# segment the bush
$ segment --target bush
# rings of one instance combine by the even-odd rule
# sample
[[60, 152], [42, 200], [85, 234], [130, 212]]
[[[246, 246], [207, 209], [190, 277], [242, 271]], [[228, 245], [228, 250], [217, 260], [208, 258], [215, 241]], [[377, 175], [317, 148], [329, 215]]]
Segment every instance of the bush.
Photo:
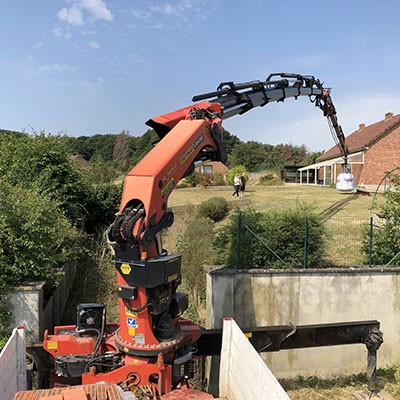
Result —
[[214, 185], [217, 186], [224, 186], [225, 184], [225, 182], [223, 174], [220, 172], [214, 172], [212, 180]]
[[103, 183], [92, 187], [91, 196], [87, 200], [88, 208], [90, 211], [86, 218], [85, 230], [89, 233], [100, 233], [114, 221], [116, 213], [118, 212], [120, 203], [121, 201], [123, 185], [121, 184], [117, 185], [112, 183]]
[[183, 282], [182, 286], [183, 290], [189, 292], [189, 308], [187, 313], [189, 318], [195, 319], [204, 325], [205, 319], [205, 305], [206, 283], [206, 274], [203, 268], [207, 263], [211, 262], [212, 254], [210, 250], [213, 240], [213, 224], [211, 220], [203, 217], [199, 217], [187, 223], [185, 231], [178, 234], [177, 247], [178, 251], [182, 254], [182, 276]]
[[111, 183], [120, 175], [120, 171], [111, 163], [97, 162], [92, 164], [91, 168], [85, 171], [87, 178], [90, 183], [95, 184]]
[[232, 185], [234, 184], [234, 179], [235, 175], [242, 175], [242, 173], [245, 177], [246, 182], [247, 182], [249, 175], [249, 174], [245, 166], [241, 165], [238, 165], [230, 169], [227, 175], [227, 179], [229, 184]]
[[32, 280], [44, 280], [50, 286], [56, 283], [58, 276], [54, 269], [63, 265], [66, 261], [75, 259], [79, 252], [79, 236], [76, 230], [58, 208], [55, 202], [33, 191], [2, 181], [0, 195], [0, 272], [0, 286], [4, 288], [18, 285], [25, 281]]
[[272, 173], [267, 173], [261, 177], [258, 184], [260, 185], [269, 186], [278, 186], [283, 185], [283, 182], [282, 181], [276, 174]]
[[90, 194], [90, 185], [83, 177], [77, 166], [73, 164], [64, 138], [60, 136], [52, 136], [39, 133], [32, 136], [27, 136], [17, 139], [12, 138], [8, 136], [0, 137], [0, 176], [7, 182], [19, 185], [45, 195], [59, 206], [71, 222], [77, 225], [81, 224], [87, 213], [86, 200]]
[[[243, 212], [238, 210], [233, 214], [228, 223], [218, 234], [214, 243], [216, 263], [240, 269], [259, 268], [287, 268], [298, 267], [303, 264], [304, 252], [305, 218], [308, 217], [308, 266], [319, 266], [323, 261], [325, 242], [324, 228], [320, 217], [313, 210], [306, 206], [300, 206], [296, 208], [280, 210], [272, 210], [262, 213], [249, 209]], [[285, 265], [273, 254], [271, 250], [283, 260]], [[239, 234], [238, 230], [240, 218], [240, 242], [238, 242]], [[240, 260], [237, 259], [240, 253]], [[246, 225], [252, 232], [245, 227]]]
[[192, 174], [186, 177], [181, 181], [184, 182], [189, 186], [192, 187], [194, 187], [198, 184], [199, 180], [199, 175], [197, 172], [193, 172]]
[[198, 185], [205, 187], [210, 186], [213, 184], [212, 179], [213, 178], [212, 174], [204, 174], [204, 173], [198, 175]]
[[[386, 202], [381, 206], [380, 211], [385, 222], [381, 229], [374, 229], [373, 233], [372, 250], [372, 260], [375, 265], [385, 265], [400, 252], [400, 180], [399, 176], [393, 174], [389, 174], [391, 190], [386, 192], [385, 193]], [[361, 250], [365, 257], [365, 261], [368, 262], [370, 246], [369, 228], [366, 227], [363, 232], [363, 241]], [[399, 266], [400, 260], [398, 257], [394, 263], [394, 264]]]
[[227, 202], [225, 198], [221, 197], [213, 197], [202, 202], [198, 207], [197, 212], [198, 216], [206, 218], [210, 218], [212, 221], [217, 222], [223, 219], [227, 215], [229, 211], [229, 207]]

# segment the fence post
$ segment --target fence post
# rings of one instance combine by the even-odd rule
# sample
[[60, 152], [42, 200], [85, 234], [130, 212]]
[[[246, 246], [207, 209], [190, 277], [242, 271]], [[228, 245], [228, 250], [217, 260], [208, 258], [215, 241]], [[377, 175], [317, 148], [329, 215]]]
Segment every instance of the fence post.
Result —
[[373, 218], [371, 215], [370, 220], [369, 238], [369, 267], [372, 267], [372, 252], [373, 234]]
[[239, 210], [238, 216], [238, 220], [237, 237], [237, 254], [236, 265], [237, 269], [239, 269], [240, 259], [240, 244], [241, 236], [240, 238], [241, 222], [241, 213]]
[[304, 267], [306, 270], [308, 263], [308, 218], [306, 215], [305, 220], [305, 227], [304, 246]]

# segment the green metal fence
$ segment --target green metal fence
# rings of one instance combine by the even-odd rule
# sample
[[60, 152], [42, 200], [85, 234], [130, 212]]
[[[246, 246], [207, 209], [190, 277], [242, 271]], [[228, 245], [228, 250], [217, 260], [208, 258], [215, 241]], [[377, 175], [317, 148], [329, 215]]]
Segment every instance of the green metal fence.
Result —
[[[373, 266], [374, 264], [371, 253], [367, 250], [371, 249], [374, 238], [374, 230], [381, 228], [384, 221], [377, 216], [371, 216], [370, 218], [349, 216], [341, 214], [334, 214], [325, 219], [326, 247], [326, 252], [325, 256], [326, 264], [333, 267], [345, 267], [366, 265]], [[278, 255], [273, 248], [270, 248], [267, 243], [242, 221], [239, 214], [238, 220], [236, 265], [240, 267], [241, 254], [240, 256], [241, 230], [246, 229], [251, 233], [254, 239], [258, 241], [265, 247], [265, 251], [273, 254], [275, 258], [281, 262], [283, 268], [285, 268], [285, 260]], [[310, 226], [309, 218], [305, 218], [304, 225], [304, 246], [303, 251], [304, 253], [303, 264], [304, 269], [308, 267], [308, 233]], [[400, 254], [398, 254], [393, 261], [400, 259]], [[363, 242], [366, 250], [362, 251]]]
[[369, 232], [370, 221], [363, 218], [351, 217], [344, 215], [335, 215], [325, 221], [325, 228], [327, 244], [326, 258], [328, 262], [335, 266], [349, 266], [364, 265], [368, 263], [368, 260], [366, 254], [362, 254], [361, 247], [363, 240], [370, 241]]

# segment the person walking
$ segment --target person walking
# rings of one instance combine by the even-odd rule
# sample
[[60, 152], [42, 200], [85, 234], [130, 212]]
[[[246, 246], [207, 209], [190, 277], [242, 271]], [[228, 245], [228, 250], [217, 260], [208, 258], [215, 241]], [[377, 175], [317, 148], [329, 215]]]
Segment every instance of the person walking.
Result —
[[240, 177], [240, 197], [243, 197], [243, 195], [245, 191], [246, 182], [244, 174], [241, 174]]
[[240, 177], [237, 173], [234, 178], [234, 191], [232, 195], [233, 199], [235, 196], [239, 197], [240, 183]]

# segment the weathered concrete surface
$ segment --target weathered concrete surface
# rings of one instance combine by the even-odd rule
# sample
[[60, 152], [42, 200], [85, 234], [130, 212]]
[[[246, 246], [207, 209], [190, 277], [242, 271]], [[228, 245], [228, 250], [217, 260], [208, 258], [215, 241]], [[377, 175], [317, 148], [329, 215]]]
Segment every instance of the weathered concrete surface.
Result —
[[39, 342], [43, 339], [43, 335], [45, 328], [52, 334], [54, 326], [60, 324], [61, 319], [72, 285], [76, 272], [76, 267], [75, 263], [68, 263], [59, 271], [63, 271], [63, 276], [59, 284], [45, 304], [43, 296], [44, 282], [31, 282], [16, 288], [7, 296], [7, 301], [10, 314], [9, 327], [12, 329], [19, 326], [24, 326], [26, 329], [27, 340], [35, 343]]
[[25, 328], [27, 340], [37, 343], [43, 338], [44, 325], [43, 322], [43, 292], [44, 282], [33, 282], [17, 288], [8, 295], [8, 302], [10, 314], [9, 325], [11, 329], [20, 326], [24, 326]]
[[27, 384], [25, 361], [25, 332], [23, 328], [13, 329], [13, 332], [6, 344], [0, 353], [0, 400], [12, 400], [16, 392], [20, 390], [26, 390]]
[[[400, 330], [400, 269], [364, 268], [353, 269], [280, 271], [274, 270], [233, 271], [229, 270], [216, 270], [208, 272], [207, 281], [207, 328], [220, 328], [224, 317], [234, 318], [240, 327], [285, 325], [290, 323], [297, 325], [345, 322], [367, 320], [377, 320], [381, 322], [381, 330], [384, 336], [384, 342], [378, 351], [378, 367], [397, 364], [400, 360], [399, 334]], [[262, 357], [275, 375], [280, 378], [311, 375], [328, 376], [366, 371], [367, 362], [367, 351], [365, 345], [348, 345], [325, 348], [290, 350], [272, 353], [264, 353]]]
[[225, 319], [223, 323], [223, 331], [219, 385], [219, 395], [230, 400], [249, 400], [260, 399], [291, 400], [286, 393], [243, 333], [233, 319]]

